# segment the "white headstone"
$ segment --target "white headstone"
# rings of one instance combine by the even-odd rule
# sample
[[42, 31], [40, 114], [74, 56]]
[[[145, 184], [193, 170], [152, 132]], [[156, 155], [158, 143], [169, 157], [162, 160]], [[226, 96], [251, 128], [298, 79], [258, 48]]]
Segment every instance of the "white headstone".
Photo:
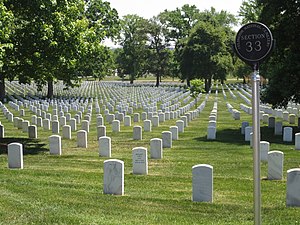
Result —
[[172, 134], [172, 140], [178, 140], [178, 127], [176, 126], [172, 126], [171, 125], [170, 130]]
[[270, 151], [268, 154], [268, 179], [271, 180], [282, 180], [283, 178], [283, 164], [284, 156], [283, 152], [279, 151]]
[[163, 158], [163, 154], [162, 139], [158, 138], [154, 138], [150, 140], [150, 157], [153, 159], [161, 159]]
[[37, 129], [36, 125], [30, 125], [28, 128], [28, 134], [29, 138], [33, 138], [36, 139], [37, 137]]
[[172, 133], [169, 131], [163, 131], [162, 134], [162, 142], [163, 148], [172, 148]]
[[75, 118], [71, 118], [69, 122], [71, 127], [71, 131], [76, 131], [77, 130], [77, 126], [76, 119]]
[[268, 154], [270, 146], [270, 143], [266, 141], [260, 141], [260, 157], [261, 161], [267, 161], [268, 159]]
[[152, 130], [152, 125], [151, 120], [144, 120], [144, 131], [147, 132], [151, 132]]
[[71, 126], [69, 125], [65, 125], [62, 127], [63, 135], [62, 137], [65, 139], [71, 139], [72, 138], [71, 133]]
[[133, 140], [142, 140], [142, 127], [140, 126], [134, 126], [133, 129]]
[[106, 136], [101, 136], [99, 139], [99, 156], [107, 157], [111, 157], [111, 138]]
[[159, 125], [159, 118], [156, 114], [155, 116], [152, 116], [151, 120], [153, 127], [158, 127]]
[[79, 130], [77, 133], [77, 147], [87, 148], [87, 131], [83, 130]]
[[283, 132], [283, 141], [286, 142], [292, 142], [293, 138], [293, 131], [292, 127], [284, 127]]
[[300, 133], [296, 133], [295, 136], [295, 150], [300, 150]]
[[127, 115], [124, 117], [124, 126], [131, 126], [131, 116]]
[[59, 121], [52, 121], [52, 133], [55, 134], [59, 134]]
[[241, 134], [245, 134], [245, 128], [249, 126], [249, 122], [245, 121], [242, 122], [241, 130]]
[[132, 149], [133, 168], [133, 174], [139, 174], [143, 175], [148, 174], [148, 164], [147, 153], [147, 149], [143, 147], [137, 147]]
[[100, 137], [106, 136], [106, 126], [102, 125], [101, 125], [97, 127], [97, 139], [99, 140]]
[[87, 131], [85, 132], [89, 132], [89, 121], [87, 120], [83, 120], [81, 126], [82, 124], [81, 129]]
[[53, 135], [49, 137], [49, 142], [50, 154], [55, 155], [60, 155], [62, 154], [61, 145], [61, 137], [58, 135]]
[[113, 120], [112, 123], [112, 132], [120, 132], [120, 121], [118, 120]]
[[286, 201], [286, 205], [289, 206], [295, 206], [300, 207], [300, 168], [295, 168], [287, 171], [287, 184]]
[[184, 121], [182, 120], [177, 120], [176, 123], [177, 128], [178, 126], [178, 131], [179, 133], [183, 133], [184, 131]]
[[8, 144], [8, 168], [16, 168], [23, 169], [23, 148], [22, 144], [18, 143], [12, 143]]
[[250, 137], [251, 139], [250, 134], [251, 132], [252, 134], [252, 128], [253, 127], [249, 126], [245, 128], [245, 141], [250, 141]]
[[215, 140], [216, 138], [216, 127], [214, 126], [208, 126], [207, 131], [207, 139], [210, 140]]
[[124, 195], [124, 162], [120, 160], [115, 159], [112, 159], [104, 161], [104, 173], [103, 192], [104, 194], [123, 195]]
[[275, 123], [275, 127], [274, 134], [277, 135], [282, 135], [283, 125], [281, 121], [279, 121]]
[[213, 202], [213, 167], [210, 165], [204, 164], [200, 164], [192, 167], [192, 201], [199, 202]]

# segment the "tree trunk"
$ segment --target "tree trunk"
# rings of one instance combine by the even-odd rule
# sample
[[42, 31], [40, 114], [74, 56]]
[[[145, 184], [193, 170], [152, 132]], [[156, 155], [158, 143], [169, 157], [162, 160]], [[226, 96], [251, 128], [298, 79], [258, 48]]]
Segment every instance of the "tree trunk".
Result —
[[160, 79], [160, 75], [158, 73], [156, 76], [156, 85], [154, 86], [159, 87]]
[[205, 82], [205, 89], [206, 93], [208, 93], [210, 89], [211, 85], [211, 78], [207, 79], [206, 77]]
[[190, 87], [190, 79], [185, 80], [187, 81], [187, 86]]
[[243, 78], [243, 84], [246, 84], [246, 80], [244, 75]]
[[53, 96], [54, 91], [53, 88], [53, 80], [51, 79], [49, 80], [48, 81], [48, 85], [47, 98], [52, 98]]
[[5, 79], [3, 75], [1, 75], [0, 82], [0, 101], [2, 101], [3, 103], [5, 96]]

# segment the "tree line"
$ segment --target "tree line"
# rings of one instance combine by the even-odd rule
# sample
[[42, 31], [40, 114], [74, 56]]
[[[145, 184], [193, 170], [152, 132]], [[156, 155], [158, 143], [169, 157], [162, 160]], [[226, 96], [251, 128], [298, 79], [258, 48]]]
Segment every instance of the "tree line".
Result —
[[[156, 77], [156, 87], [164, 75], [179, 78], [190, 86], [190, 81], [194, 79], [200, 79], [204, 81], [207, 92], [213, 79], [223, 82], [229, 74], [244, 78], [251, 73], [251, 68], [246, 65], [238, 59], [232, 50], [235, 34], [234, 28], [238, 21], [235, 16], [223, 10], [218, 12], [213, 8], [201, 12], [195, 5], [184, 5], [174, 10], [165, 10], [149, 20], [134, 14], [119, 18], [118, 13], [115, 9], [111, 8], [109, 3], [101, 0], [35, 0], [29, 1], [7, 0], [0, 0], [0, 101], [5, 97], [5, 79], [11, 80], [16, 79], [24, 83], [36, 82], [39, 86], [48, 85], [48, 97], [53, 96], [53, 81], [62, 80], [68, 86], [73, 86], [79, 83], [81, 77], [90, 76], [100, 79], [116, 70], [121, 77], [128, 77], [131, 83], [140, 76], [151, 74]], [[265, 23], [271, 30], [276, 41], [276, 48], [272, 55], [261, 67], [261, 74], [270, 81], [264, 88], [262, 95], [264, 101], [271, 103], [275, 106], [281, 105], [285, 106], [289, 101], [300, 102], [300, 84], [299, 67], [300, 63], [299, 38], [299, 1], [283, 0], [246, 0], [241, 5], [239, 15], [242, 20], [242, 24], [259, 21]], [[102, 43], [108, 38], [114, 40], [122, 48], [110, 49]]]

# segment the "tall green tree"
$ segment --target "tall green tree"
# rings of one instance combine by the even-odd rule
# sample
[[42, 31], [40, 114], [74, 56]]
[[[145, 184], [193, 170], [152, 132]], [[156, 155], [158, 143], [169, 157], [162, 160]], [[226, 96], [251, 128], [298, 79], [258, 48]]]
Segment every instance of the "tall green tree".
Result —
[[127, 15], [122, 18], [121, 24], [121, 32], [119, 40], [120, 44], [122, 47], [122, 51], [119, 52], [118, 61], [122, 71], [126, 74], [129, 74], [130, 83], [133, 83], [134, 80], [145, 73], [147, 69], [147, 59], [149, 55], [149, 50], [147, 46], [148, 37], [147, 34], [148, 21], [140, 16], [134, 15]]
[[4, 4], [4, 0], [0, 0], [0, 101], [3, 101], [5, 97], [5, 78], [13, 78], [12, 75], [13, 75], [10, 70], [14, 63], [14, 59], [12, 57], [11, 52], [14, 46], [11, 40], [11, 36], [13, 35], [14, 31], [14, 17], [13, 13], [9, 10], [7, 8]]
[[181, 77], [181, 73], [179, 65], [180, 65], [182, 51], [185, 42], [195, 24], [201, 19], [200, 16], [201, 15], [199, 9], [194, 5], [190, 5], [186, 4], [181, 7], [174, 10], [166, 10], [158, 15], [158, 17], [161, 23], [166, 25], [166, 34], [165, 34], [167, 38], [170, 42], [174, 49], [172, 61], [172, 70], [173, 76]]
[[[300, 1], [282, 0], [258, 0], [262, 7], [262, 12], [259, 19], [270, 28], [276, 41], [276, 46], [275, 50], [271, 55], [270, 61], [266, 62], [261, 71], [262, 74], [266, 75], [269, 79], [269, 83], [262, 97], [264, 101], [270, 103], [274, 106], [286, 106], [289, 101], [300, 103], [300, 47], [299, 41], [300, 39], [300, 34], [299, 30], [300, 24]], [[285, 88], [282, 88], [283, 84]]]
[[259, 0], [244, 0], [241, 5], [239, 11], [239, 15], [242, 19], [242, 24], [245, 24], [251, 22], [255, 22], [259, 21], [259, 18], [262, 12], [262, 7], [260, 3], [259, 5]]
[[165, 24], [161, 23], [161, 22], [158, 17], [152, 17], [154, 18], [150, 19], [148, 27], [149, 41], [150, 54], [148, 62], [148, 71], [151, 73], [155, 74], [156, 78], [156, 85], [158, 88], [160, 81], [161, 77], [169, 74], [170, 60], [170, 58], [171, 54], [169, 49], [170, 43], [167, 36], [166, 35], [167, 30]]
[[183, 50], [181, 63], [180, 65], [182, 73], [187, 80], [190, 80], [198, 78], [205, 80], [205, 91], [208, 91], [211, 85], [211, 79], [216, 78], [223, 80], [225, 79], [226, 74], [232, 66], [232, 58], [230, 54], [227, 50], [226, 41], [226, 33], [224, 29], [220, 26], [215, 26], [208, 22], [199, 22], [191, 34]]

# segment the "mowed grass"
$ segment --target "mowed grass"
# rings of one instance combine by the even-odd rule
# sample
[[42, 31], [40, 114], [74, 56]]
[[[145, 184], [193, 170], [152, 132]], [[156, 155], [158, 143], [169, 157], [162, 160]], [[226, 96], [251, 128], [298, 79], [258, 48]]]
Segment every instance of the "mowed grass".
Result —
[[[143, 123], [132, 123], [132, 127], [124, 127], [122, 122], [121, 133], [111, 133], [111, 125], [107, 124], [107, 136], [112, 137], [112, 158], [123, 160], [125, 165], [125, 196], [103, 195], [103, 163], [107, 158], [99, 157], [96, 133], [96, 114], [94, 109], [88, 139], [88, 149], [78, 148], [76, 144], [76, 132], [72, 132], [72, 140], [62, 139], [62, 156], [54, 156], [49, 154], [49, 143], [48, 138], [52, 132], [38, 128], [38, 140], [28, 139], [26, 134], [16, 128], [0, 113], [0, 121], [4, 125], [6, 138], [0, 140], [0, 224], [253, 224], [253, 166], [252, 150], [239, 132], [242, 121], [251, 121], [251, 116], [241, 112], [241, 121], [233, 120], [226, 108], [226, 101], [230, 102], [238, 110], [241, 99], [234, 100], [230, 98], [224, 100], [222, 94], [218, 95], [217, 140], [211, 141], [206, 140], [208, 117], [215, 100], [215, 94], [211, 94], [203, 111], [198, 118], [190, 122], [184, 133], [179, 133], [179, 141], [173, 141], [172, 149], [164, 149], [162, 160], [149, 159], [149, 175], [132, 175], [132, 148], [142, 146], [149, 150], [151, 138], [161, 138], [161, 132], [176, 124], [176, 120], [167, 121], [155, 128], [150, 132], [143, 132], [143, 141], [133, 141], [133, 126]], [[284, 152], [284, 181], [270, 181], [265, 179], [267, 175], [267, 163], [261, 163], [262, 207], [262, 218], [263, 224], [300, 224], [300, 208], [286, 207], [286, 173], [288, 169], [299, 167], [300, 161], [300, 152], [295, 150], [293, 144], [282, 143], [282, 138], [273, 136], [273, 130], [262, 124], [262, 139], [271, 142], [270, 150], [279, 150]], [[191, 202], [192, 190], [192, 166], [198, 164], [209, 164], [213, 166], [214, 183], [213, 203]], [[7, 159], [6, 144], [14, 141], [24, 143], [24, 170], [7, 169]], [[27, 109], [25, 119], [31, 120], [31, 114]], [[12, 112], [17, 113], [7, 106]], [[295, 132], [300, 132], [295, 128]]]

